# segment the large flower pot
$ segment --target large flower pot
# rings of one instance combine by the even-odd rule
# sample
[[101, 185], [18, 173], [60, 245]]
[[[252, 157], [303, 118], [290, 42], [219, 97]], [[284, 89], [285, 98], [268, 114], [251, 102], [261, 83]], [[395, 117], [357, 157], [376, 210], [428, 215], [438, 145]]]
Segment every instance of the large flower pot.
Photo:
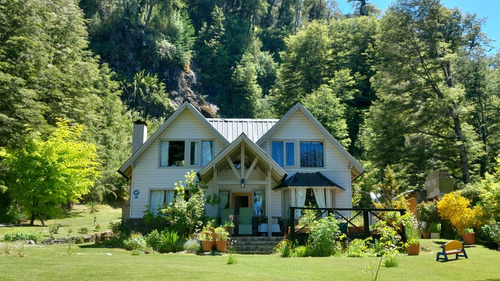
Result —
[[440, 239], [440, 233], [432, 233], [431, 231], [430, 238], [433, 239]]
[[213, 245], [213, 241], [211, 240], [207, 240], [209, 241], [202, 241], [202, 247], [204, 252], [208, 252], [212, 250]]
[[431, 233], [426, 231], [423, 231], [422, 234], [424, 239], [430, 239]]
[[225, 227], [226, 233], [227, 231], [229, 235], [231, 235], [233, 227]]
[[464, 244], [468, 245], [472, 245], [475, 244], [475, 233], [464, 233], [466, 234], [462, 234], [462, 236]]
[[419, 255], [420, 245], [418, 244], [412, 244], [407, 247], [407, 251], [408, 255]]
[[221, 241], [222, 240], [218, 240], [217, 242], [216, 240], [216, 247], [217, 251], [224, 252], [227, 250], [227, 240]]

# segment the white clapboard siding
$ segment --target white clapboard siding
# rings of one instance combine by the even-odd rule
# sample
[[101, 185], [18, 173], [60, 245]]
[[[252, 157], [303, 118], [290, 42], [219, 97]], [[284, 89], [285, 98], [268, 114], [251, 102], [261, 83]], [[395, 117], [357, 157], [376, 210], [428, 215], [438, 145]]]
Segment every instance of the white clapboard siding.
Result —
[[[218, 154], [224, 147], [224, 145], [207, 126], [200, 121], [192, 112], [186, 109], [168, 126], [165, 130], [135, 161], [132, 177], [131, 190], [132, 194], [136, 189], [140, 192], [137, 200], [134, 195], [131, 195], [130, 214], [130, 218], [139, 218], [143, 216], [144, 209], [146, 210], [145, 206], [149, 204], [149, 194], [151, 189], [173, 189], [176, 182], [184, 181], [186, 173], [192, 170], [196, 172], [202, 167], [198, 166], [172, 167], [159, 167], [160, 140], [200, 140], [202, 139], [214, 141], [214, 156]], [[189, 164], [188, 159], [184, 163]]]
[[[299, 109], [290, 116], [288, 120], [277, 129], [261, 146], [269, 155], [272, 155], [271, 146], [271, 141], [295, 141], [295, 166], [291, 167], [285, 166], [284, 169], [289, 177], [298, 172], [320, 172], [328, 178], [346, 190], [344, 191], [338, 191], [335, 195], [335, 207], [352, 207], [351, 194], [351, 180], [350, 175], [349, 162], [341, 153], [314, 125]], [[325, 163], [324, 167], [312, 168], [301, 168], [299, 155], [300, 149], [300, 141], [322, 141], [324, 145]]]

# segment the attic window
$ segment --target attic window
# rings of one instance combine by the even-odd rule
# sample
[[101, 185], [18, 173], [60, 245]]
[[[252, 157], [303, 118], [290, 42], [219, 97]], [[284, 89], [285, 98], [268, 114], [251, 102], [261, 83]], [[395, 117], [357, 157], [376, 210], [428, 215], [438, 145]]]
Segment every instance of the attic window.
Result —
[[160, 167], [180, 167], [184, 166], [185, 158], [185, 141], [161, 141], [160, 150]]
[[323, 142], [313, 142], [302, 141], [300, 144], [300, 167], [324, 167], [324, 159]]

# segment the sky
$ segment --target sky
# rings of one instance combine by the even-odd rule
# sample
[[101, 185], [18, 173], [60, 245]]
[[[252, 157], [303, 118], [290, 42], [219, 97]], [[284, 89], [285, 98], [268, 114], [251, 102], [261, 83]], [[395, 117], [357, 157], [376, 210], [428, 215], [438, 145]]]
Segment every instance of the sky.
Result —
[[[490, 43], [494, 49], [490, 51], [491, 55], [500, 52], [500, 17], [498, 14], [500, 10], [500, 1], [496, 0], [441, 0], [441, 3], [448, 8], [458, 7], [463, 13], [467, 12], [472, 14], [473, 13], [477, 14], [479, 18], [486, 18], [486, 22], [483, 25], [483, 31], [489, 39], [496, 40]], [[375, 5], [379, 9], [383, 11], [395, 0], [368, 0], [367, 2]], [[350, 13], [353, 11], [352, 4], [354, 3], [348, 3], [347, 0], [337, 0], [342, 13]]]

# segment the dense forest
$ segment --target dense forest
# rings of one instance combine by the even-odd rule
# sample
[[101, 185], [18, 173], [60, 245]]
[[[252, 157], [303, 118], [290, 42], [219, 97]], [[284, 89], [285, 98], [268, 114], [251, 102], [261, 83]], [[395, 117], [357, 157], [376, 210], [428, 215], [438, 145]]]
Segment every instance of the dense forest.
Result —
[[[437, 0], [397, 0], [383, 13], [367, 0], [349, 0], [355, 8], [352, 14], [342, 14], [334, 0], [10, 0], [0, 1], [0, 198], [0, 220], [15, 220], [23, 215], [21, 197], [32, 191], [16, 192], [19, 175], [13, 173], [20, 158], [31, 160], [22, 165], [33, 167], [31, 177], [49, 178], [55, 174], [37, 174], [44, 167], [34, 155], [52, 155], [44, 143], [57, 137], [61, 142], [78, 140], [95, 147], [93, 182], [66, 201], [94, 202], [120, 200], [127, 197], [127, 183], [116, 171], [130, 154], [132, 119], [146, 119], [152, 132], [184, 101], [192, 102], [205, 116], [253, 118], [279, 118], [297, 102], [301, 102], [369, 171], [356, 184], [357, 204], [370, 205], [368, 192], [378, 188], [377, 183], [392, 170], [400, 191], [423, 188], [425, 178], [429, 171], [441, 168], [448, 169], [456, 180], [457, 188], [471, 188], [495, 168], [500, 151], [500, 54], [491, 54], [489, 40], [481, 30], [483, 19], [459, 10], [446, 8]], [[33, 205], [42, 204], [42, 198], [32, 198]], [[51, 181], [67, 181], [61, 176]], [[66, 138], [56, 132], [66, 132]]]

